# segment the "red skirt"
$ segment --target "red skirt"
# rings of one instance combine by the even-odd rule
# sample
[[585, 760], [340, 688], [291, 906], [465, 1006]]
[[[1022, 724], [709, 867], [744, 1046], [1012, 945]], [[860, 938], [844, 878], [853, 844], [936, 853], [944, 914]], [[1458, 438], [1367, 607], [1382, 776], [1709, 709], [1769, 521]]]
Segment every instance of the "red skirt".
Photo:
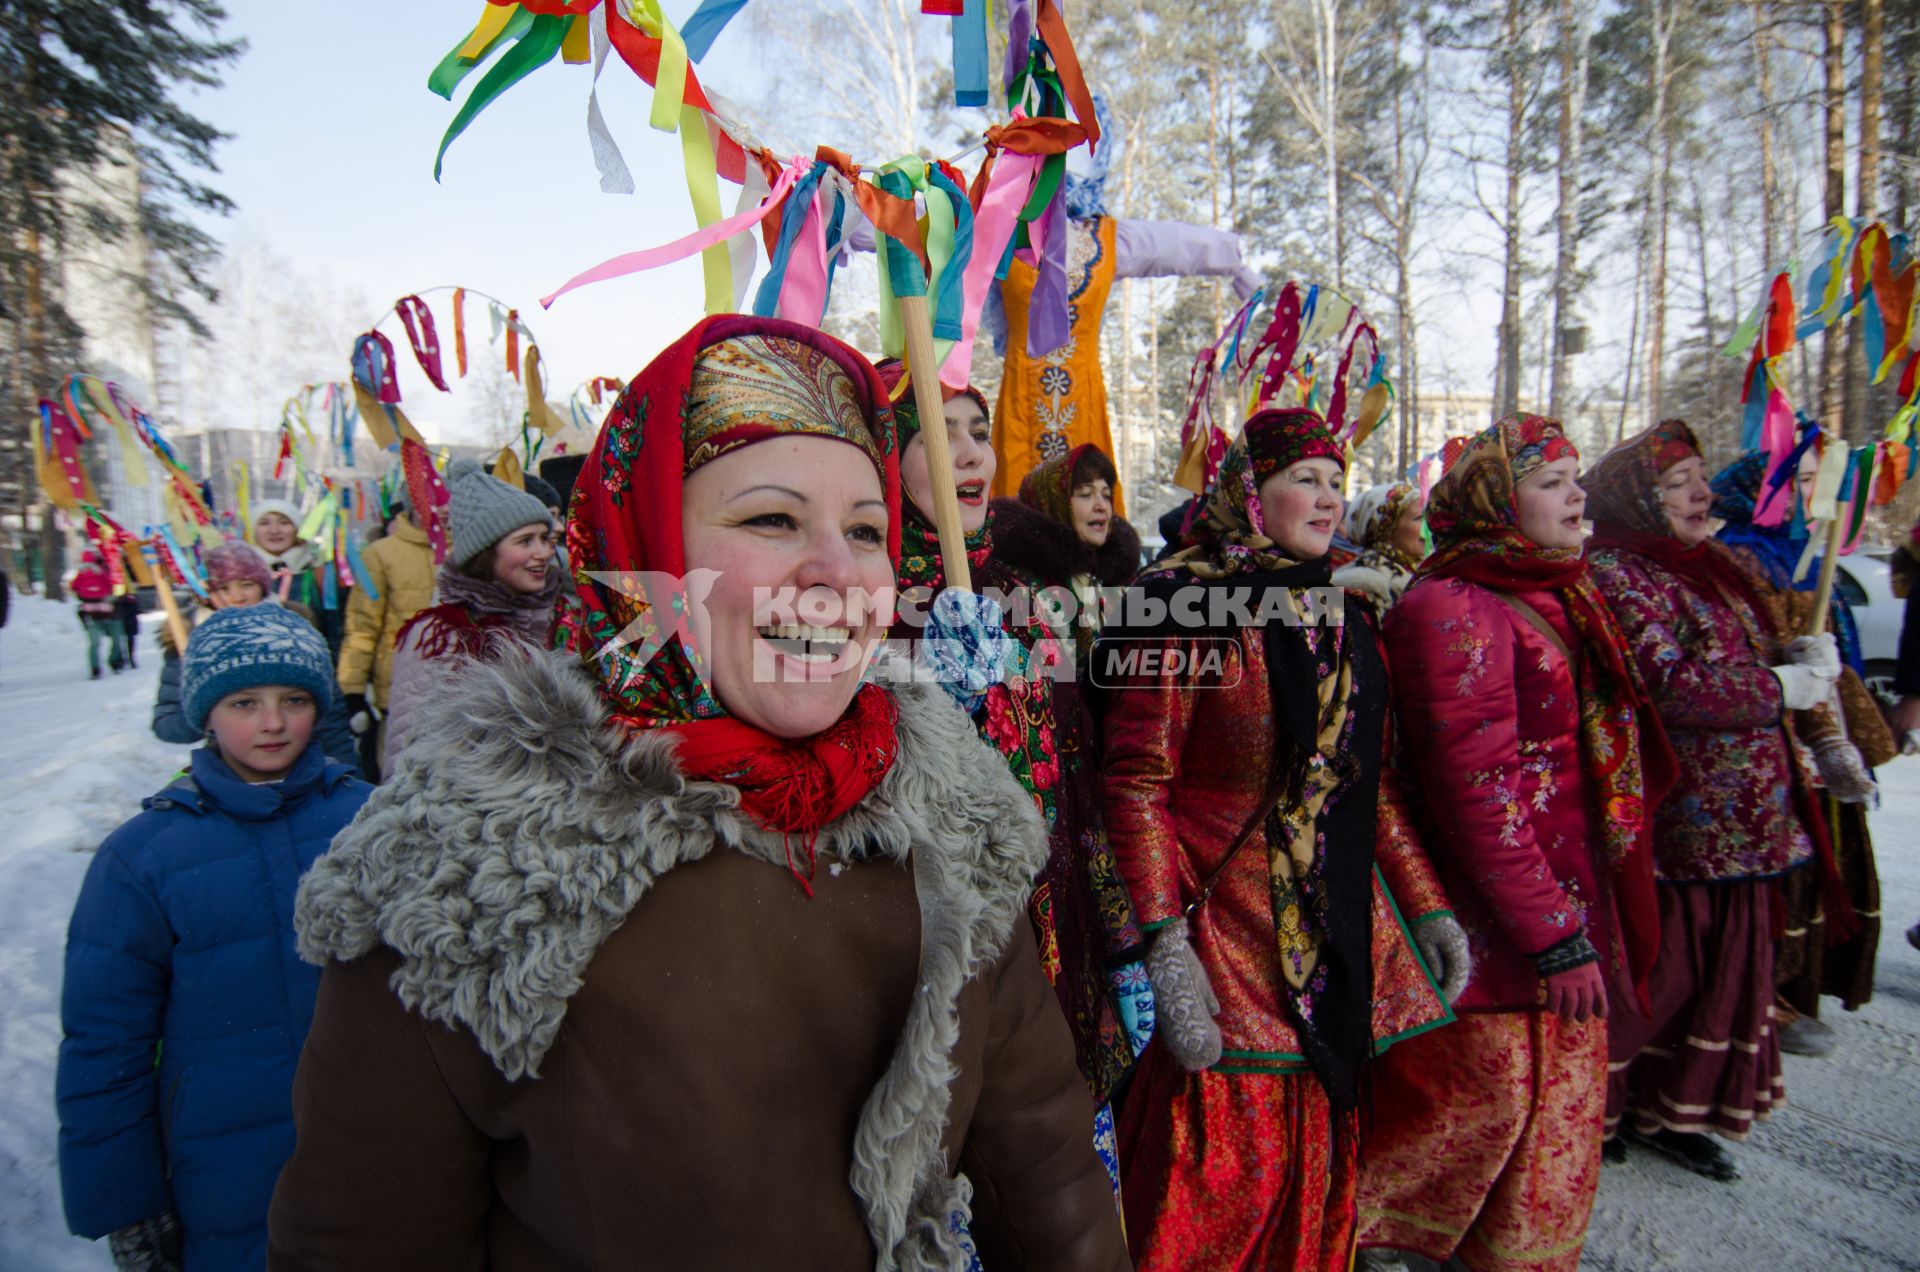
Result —
[[1335, 1117], [1315, 1074], [1186, 1073], [1157, 1040], [1149, 1046], [1123, 1099], [1118, 1122], [1124, 1214], [1130, 1249], [1137, 1269], [1282, 1272], [1348, 1272], [1353, 1256], [1358, 1135], [1355, 1116]]
[[1663, 884], [1658, 888], [1661, 929], [1660, 951], [1650, 979], [1651, 1018], [1616, 997], [1609, 1023], [1610, 1072], [1605, 1129], [1610, 1137], [1627, 1116], [1638, 1132], [1717, 1133], [1739, 1142], [1786, 1100], [1778, 1035], [1773, 1023], [1774, 953], [1770, 900], [1775, 884], [1768, 879], [1713, 884]]
[[1358, 1206], [1359, 1245], [1409, 1251], [1443, 1263], [1456, 1253], [1474, 1271], [1573, 1272], [1578, 1266], [1601, 1170], [1601, 1129], [1607, 1078], [1607, 1030], [1602, 1020], [1572, 1025], [1541, 1011], [1464, 1013], [1453, 1026], [1401, 1042], [1375, 1062], [1372, 1112], [1363, 1136]]

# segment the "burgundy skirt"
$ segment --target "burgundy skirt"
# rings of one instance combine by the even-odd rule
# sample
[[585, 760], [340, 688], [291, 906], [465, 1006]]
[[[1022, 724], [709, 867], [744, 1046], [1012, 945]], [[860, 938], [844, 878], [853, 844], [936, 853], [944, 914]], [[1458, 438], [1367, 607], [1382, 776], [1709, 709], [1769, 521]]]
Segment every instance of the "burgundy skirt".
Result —
[[1636, 1131], [1649, 1134], [1665, 1129], [1689, 1133], [1713, 1132], [1740, 1141], [1785, 1100], [1778, 1035], [1773, 1022], [1774, 950], [1770, 903], [1776, 884], [1765, 879], [1711, 884], [1663, 884], [1658, 888], [1662, 942], [1649, 984], [1650, 1018], [1617, 994], [1609, 1023], [1610, 1069], [1605, 1127], [1610, 1137], [1625, 1117]]

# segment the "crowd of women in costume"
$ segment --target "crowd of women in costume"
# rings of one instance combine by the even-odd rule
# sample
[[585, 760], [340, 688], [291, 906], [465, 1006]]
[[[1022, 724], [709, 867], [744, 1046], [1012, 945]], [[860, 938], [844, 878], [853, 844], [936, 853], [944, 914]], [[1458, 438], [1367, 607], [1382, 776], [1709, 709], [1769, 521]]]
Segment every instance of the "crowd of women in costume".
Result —
[[[1719, 1140], [1742, 1141], [1783, 1099], [1780, 1022], [1869, 992], [1877, 899], [1862, 803], [1893, 742], [1862, 691], [1849, 635], [1798, 635], [1808, 600], [1781, 565], [1797, 548], [1751, 522], [1760, 468], [1738, 463], [1710, 483], [1692, 431], [1668, 421], [1586, 465], [1556, 421], [1522, 414], [1463, 441], [1427, 500], [1400, 483], [1345, 501], [1347, 452], [1317, 413], [1257, 409], [1162, 558], [1143, 565], [1110, 458], [1085, 445], [1048, 460], [1000, 499], [984, 395], [951, 393], [944, 422], [919, 419], [901, 369], [795, 323], [711, 317], [658, 356], [621, 395], [577, 481], [565, 526], [566, 589], [511, 498], [455, 476], [455, 572], [486, 551], [501, 615], [443, 571], [441, 609], [394, 638], [405, 703], [389, 722], [388, 778], [304, 876], [286, 939], [323, 972], [293, 1087], [275, 1107], [290, 1149], [260, 1235], [271, 1268], [731, 1267], [1341, 1269], [1410, 1252], [1479, 1269], [1576, 1267], [1604, 1159], [1639, 1145], [1720, 1180], [1737, 1174]], [[689, 641], [634, 642], [663, 623], [639, 576], [712, 577]], [[926, 428], [946, 429], [965, 544], [939, 542]], [[1262, 620], [1196, 628], [1173, 600], [1230, 590]], [[815, 607], [804, 625], [769, 625], [754, 596], [783, 589]], [[1124, 586], [1157, 601], [1103, 627], [1099, 591]], [[506, 637], [553, 606], [553, 649]], [[964, 551], [977, 595], [949, 586], [941, 548]], [[899, 619], [846, 603], [898, 586]], [[1051, 598], [1003, 609], [980, 594]]]

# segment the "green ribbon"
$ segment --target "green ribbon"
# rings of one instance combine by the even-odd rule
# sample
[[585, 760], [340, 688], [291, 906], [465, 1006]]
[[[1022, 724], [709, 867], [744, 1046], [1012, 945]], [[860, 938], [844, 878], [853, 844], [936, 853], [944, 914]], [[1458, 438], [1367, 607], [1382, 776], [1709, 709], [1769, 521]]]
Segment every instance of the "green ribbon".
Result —
[[517, 8], [501, 31], [485, 45], [478, 56], [470, 58], [462, 56], [462, 51], [472, 39], [471, 35], [463, 37], [455, 47], [432, 71], [428, 80], [428, 89], [451, 102], [454, 90], [472, 69], [494, 53], [505, 40], [517, 40], [527, 33], [534, 20], [534, 15], [524, 9]]
[[551, 60], [562, 47], [571, 18], [539, 14], [533, 18], [524, 34], [486, 74], [459, 109], [444, 135], [436, 156], [434, 175], [436, 181], [440, 180], [445, 152], [476, 117], [511, 87]]

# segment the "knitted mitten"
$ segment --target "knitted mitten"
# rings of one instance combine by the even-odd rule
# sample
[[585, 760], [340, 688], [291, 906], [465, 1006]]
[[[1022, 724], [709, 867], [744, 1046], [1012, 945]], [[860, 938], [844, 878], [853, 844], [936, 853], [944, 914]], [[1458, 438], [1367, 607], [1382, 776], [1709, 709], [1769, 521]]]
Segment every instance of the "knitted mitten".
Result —
[[1157, 1032], [1177, 1062], [1187, 1071], [1202, 1071], [1219, 1062], [1222, 1054], [1222, 1037], [1215, 1017], [1221, 1009], [1202, 965], [1189, 943], [1185, 918], [1176, 918], [1159, 930], [1149, 947], [1145, 963], [1154, 994]]
[[1014, 644], [1003, 625], [1003, 611], [992, 598], [950, 587], [939, 594], [929, 608], [928, 620], [918, 649], [922, 668], [970, 715], [982, 702], [989, 687], [1000, 680]]
[[1417, 921], [1411, 930], [1420, 952], [1449, 1005], [1456, 1001], [1469, 982], [1472, 964], [1465, 931], [1450, 915], [1440, 914]]
[[1836, 799], [1845, 803], [1866, 803], [1876, 794], [1877, 787], [1859, 752], [1851, 743], [1836, 737], [1814, 750], [1815, 763], [1827, 791]]
[[117, 1272], [182, 1272], [183, 1236], [176, 1216], [170, 1211], [164, 1211], [147, 1219], [115, 1231], [108, 1236], [109, 1249]]

